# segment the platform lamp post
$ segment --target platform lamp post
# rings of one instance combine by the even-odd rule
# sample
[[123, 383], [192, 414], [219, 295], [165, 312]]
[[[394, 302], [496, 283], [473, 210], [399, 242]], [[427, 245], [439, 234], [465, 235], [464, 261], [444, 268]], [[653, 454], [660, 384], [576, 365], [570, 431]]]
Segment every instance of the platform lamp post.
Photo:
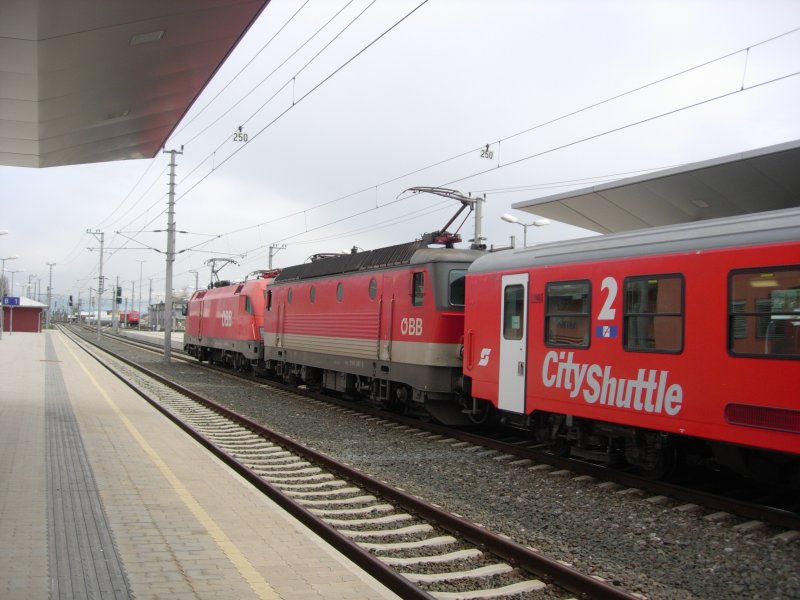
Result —
[[[5, 280], [4, 276], [5, 270], [5, 261], [18, 259], [19, 257], [15, 255], [7, 257], [0, 257], [0, 261], [2, 264], [2, 271], [0, 271], [0, 282], [2, 285], [2, 297], [7, 296], [7, 290], [5, 286]], [[2, 335], [4, 328], [4, 306], [0, 308], [0, 340], [2, 340]], [[2, 231], [3, 234], [7, 233], [7, 231]]]
[[[7, 272], [11, 273], [11, 283], [10, 287], [11, 293], [13, 296], [14, 284], [14, 274], [20, 272], [24, 272], [24, 269], [19, 269], [17, 270], [10, 270]], [[9, 333], [13, 333], [13, 312], [14, 306], [13, 308], [13, 304], [10, 308], [10, 316], [9, 329]]]
[[52, 268], [57, 264], [54, 262], [47, 262], [46, 264], [49, 268], [49, 280], [47, 294], [47, 310], [45, 328], [50, 329], [51, 315], [52, 286]]
[[527, 247], [527, 228], [532, 226], [539, 227], [549, 225], [551, 220], [547, 219], [538, 219], [530, 223], [524, 223], [514, 216], [507, 213], [502, 215], [501, 219], [507, 222], [520, 225], [524, 228], [523, 241], [523, 247]]

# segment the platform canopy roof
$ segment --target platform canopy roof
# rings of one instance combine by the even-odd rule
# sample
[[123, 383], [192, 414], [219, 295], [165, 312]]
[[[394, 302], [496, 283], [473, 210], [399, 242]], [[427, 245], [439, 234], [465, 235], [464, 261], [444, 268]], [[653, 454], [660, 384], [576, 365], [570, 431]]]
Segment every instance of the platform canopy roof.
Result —
[[800, 140], [678, 167], [560, 194], [514, 203], [513, 208], [601, 233], [608, 233], [800, 206]]
[[153, 157], [269, 0], [0, 0], [0, 166], [44, 167]]

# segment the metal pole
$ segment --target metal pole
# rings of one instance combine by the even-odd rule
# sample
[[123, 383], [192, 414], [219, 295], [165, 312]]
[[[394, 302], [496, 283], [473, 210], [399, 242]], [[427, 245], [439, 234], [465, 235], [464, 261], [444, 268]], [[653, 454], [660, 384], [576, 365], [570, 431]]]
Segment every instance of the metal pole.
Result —
[[152, 309], [152, 279], [149, 279], [149, 285], [148, 308], [148, 325], [151, 331], [153, 330], [152, 312], [151, 307]]
[[[2, 287], [2, 296], [0, 299], [8, 294], [5, 277], [5, 260], [13, 260], [18, 258], [18, 256], [10, 256], [8, 257], [0, 258], [2, 265], [2, 270], [0, 273], [0, 284]], [[5, 307], [0, 300], [0, 340], [2, 340], [2, 335], [4, 327], [4, 317]], [[12, 294], [13, 296], [13, 289]]]
[[475, 197], [474, 210], [475, 210], [474, 237], [471, 247], [473, 249], [484, 249], [483, 240], [485, 239], [482, 235], [482, 205], [485, 201], [485, 196], [486, 195]]
[[[140, 263], [140, 269], [139, 292], [138, 305], [139, 319], [139, 323], [141, 323], [142, 312], [141, 309], [141, 303], [142, 297], [141, 299], [142, 289], [142, 271], [143, 263], [147, 261], [142, 260], [138, 260]], [[141, 328], [137, 324], [137, 329]], [[133, 297], [132, 300], [133, 302]]]
[[49, 268], [49, 279], [47, 301], [46, 325], [45, 323], [46, 330], [50, 328], [51, 318], [51, 311], [52, 289], [52, 268], [57, 264], [55, 262], [46, 264]]
[[273, 265], [273, 256], [279, 251], [283, 249], [287, 249], [285, 244], [278, 245], [274, 244], [269, 246], [268, 269], [272, 271]]
[[[9, 334], [13, 333], [13, 324], [14, 304], [10, 308], [9, 330]], [[24, 272], [24, 268], [19, 270], [11, 270], [11, 293], [13, 297], [14, 291], [14, 276], [16, 272]]]
[[172, 295], [173, 269], [175, 250], [175, 226], [174, 215], [176, 154], [182, 154], [182, 147], [181, 151], [171, 150], [162, 152], [170, 154], [169, 173], [167, 246], [166, 261], [166, 277], [164, 311], [164, 364], [170, 364], [171, 358], [172, 307], [173, 301]]
[[118, 298], [117, 294], [119, 290], [119, 277], [117, 276], [115, 281], [116, 283], [113, 291], [112, 298], [112, 329], [114, 334], [118, 336], [119, 330], [119, 313], [117, 299]]
[[97, 310], [96, 331], [97, 339], [99, 342], [101, 335], [101, 314], [103, 286], [103, 262], [104, 240], [104, 233], [98, 230], [94, 231], [88, 230], [86, 232], [91, 234], [100, 241], [100, 255], [98, 280], [97, 301]]

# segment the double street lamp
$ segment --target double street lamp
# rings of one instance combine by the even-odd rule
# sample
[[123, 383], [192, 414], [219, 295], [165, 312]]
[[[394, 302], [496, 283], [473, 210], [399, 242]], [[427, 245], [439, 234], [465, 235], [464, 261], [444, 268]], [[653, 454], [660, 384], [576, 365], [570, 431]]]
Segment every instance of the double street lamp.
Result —
[[46, 316], [46, 328], [50, 329], [51, 315], [52, 289], [52, 268], [57, 264], [54, 262], [47, 262], [46, 264], [49, 268], [49, 278], [47, 298], [47, 304], [48, 304]]
[[550, 224], [550, 220], [544, 218], [535, 220], [531, 223], [524, 223], [514, 216], [507, 213], [502, 215], [501, 219], [507, 222], [520, 225], [524, 228], [523, 247], [527, 247], [527, 228], [533, 226], [538, 227], [545, 226]]

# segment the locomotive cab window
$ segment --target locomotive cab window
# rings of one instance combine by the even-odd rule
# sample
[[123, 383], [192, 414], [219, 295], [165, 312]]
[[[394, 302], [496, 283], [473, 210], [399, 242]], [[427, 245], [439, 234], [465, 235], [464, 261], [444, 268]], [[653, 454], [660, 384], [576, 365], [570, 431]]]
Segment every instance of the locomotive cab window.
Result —
[[590, 283], [586, 281], [573, 281], [571, 282], [556, 282], [548, 283], [546, 287], [545, 331], [547, 346], [589, 348], [590, 314]]
[[733, 271], [729, 279], [728, 330], [729, 350], [734, 355], [761, 357], [800, 358], [800, 266]]
[[520, 285], [509, 285], [504, 289], [503, 302], [503, 338], [510, 340], [522, 340], [524, 332], [525, 308], [524, 286]]
[[631, 351], [677, 353], [683, 350], [683, 278], [679, 275], [660, 275], [626, 278], [624, 282], [623, 324], [624, 348]]
[[465, 304], [465, 285], [466, 269], [454, 269], [449, 271], [448, 282], [449, 280], [448, 293], [448, 297], [450, 306], [454, 306], [463, 307]]
[[412, 306], [422, 306], [424, 297], [424, 272], [414, 272], [412, 279]]
[[249, 314], [254, 314], [254, 311], [253, 307], [252, 302], [249, 296], [245, 296], [245, 311]]

